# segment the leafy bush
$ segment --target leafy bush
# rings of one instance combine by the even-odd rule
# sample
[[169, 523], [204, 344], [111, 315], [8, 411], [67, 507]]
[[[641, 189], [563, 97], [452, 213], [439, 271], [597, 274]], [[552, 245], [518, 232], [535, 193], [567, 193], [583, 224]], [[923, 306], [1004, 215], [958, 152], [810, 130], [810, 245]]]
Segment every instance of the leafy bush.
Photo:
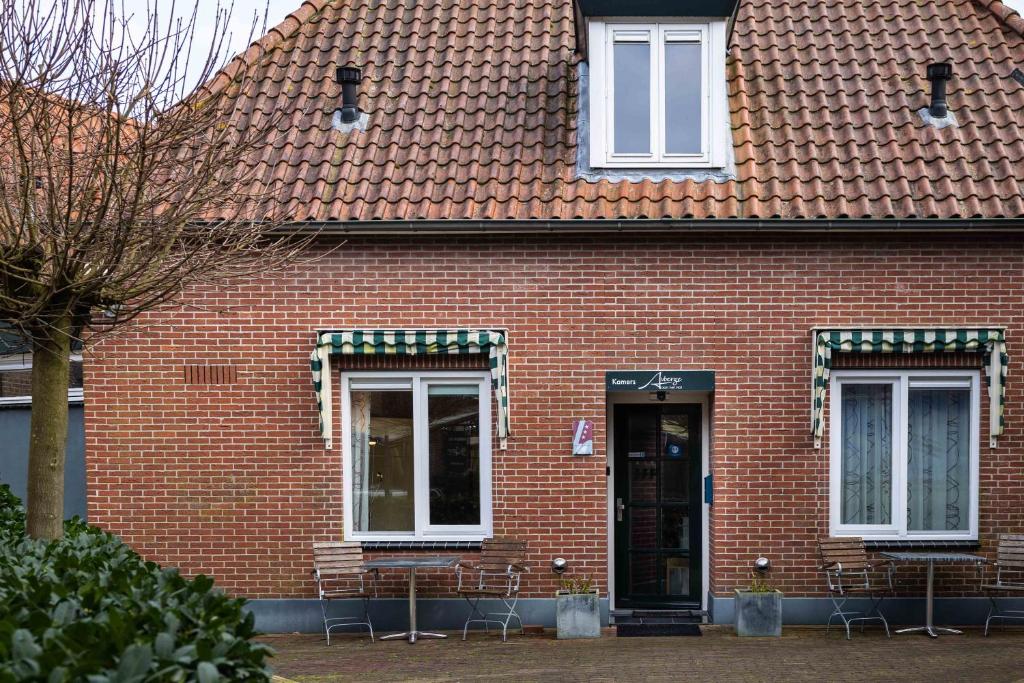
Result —
[[0, 681], [123, 683], [194, 681], [265, 681], [270, 678], [264, 662], [270, 649], [249, 639], [254, 635], [253, 616], [242, 611], [244, 600], [230, 598], [214, 588], [210, 577], [183, 578], [177, 571], [146, 562], [118, 538], [75, 519], [66, 523], [64, 538], [49, 543], [28, 538], [24, 531], [24, 510], [5, 484], [0, 487]]

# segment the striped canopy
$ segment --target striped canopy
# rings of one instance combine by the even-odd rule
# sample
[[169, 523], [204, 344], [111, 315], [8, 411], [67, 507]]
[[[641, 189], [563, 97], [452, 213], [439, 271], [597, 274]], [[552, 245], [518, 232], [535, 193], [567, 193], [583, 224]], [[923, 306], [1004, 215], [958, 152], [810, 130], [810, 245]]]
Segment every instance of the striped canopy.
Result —
[[1002, 434], [1004, 425], [1003, 414], [1005, 386], [1008, 364], [1003, 329], [820, 329], [815, 330], [811, 420], [815, 447], [820, 449], [824, 428], [824, 407], [833, 351], [871, 353], [983, 352], [985, 358], [986, 378], [990, 403], [990, 446], [995, 447], [997, 437]]
[[497, 425], [500, 447], [506, 448], [510, 425], [507, 374], [507, 348], [504, 334], [498, 331], [458, 330], [341, 330], [318, 332], [316, 346], [311, 355], [310, 361], [320, 417], [320, 429], [327, 449], [332, 448], [333, 434], [330, 360], [331, 354], [354, 355], [380, 355], [387, 354], [410, 355], [488, 353], [492, 385], [498, 407]]

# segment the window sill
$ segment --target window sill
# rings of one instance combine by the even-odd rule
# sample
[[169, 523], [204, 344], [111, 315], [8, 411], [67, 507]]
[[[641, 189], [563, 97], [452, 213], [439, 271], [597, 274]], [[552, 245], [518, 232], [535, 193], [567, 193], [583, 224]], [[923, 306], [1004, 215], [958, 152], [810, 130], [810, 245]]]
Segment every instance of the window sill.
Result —
[[406, 550], [410, 551], [431, 550], [466, 550], [475, 551], [480, 549], [482, 541], [399, 541], [361, 541], [363, 551], [377, 551], [381, 550], [394, 551]]
[[980, 549], [980, 542], [976, 540], [894, 540], [865, 540], [866, 549], [872, 551], [897, 550], [954, 550], [959, 551]]

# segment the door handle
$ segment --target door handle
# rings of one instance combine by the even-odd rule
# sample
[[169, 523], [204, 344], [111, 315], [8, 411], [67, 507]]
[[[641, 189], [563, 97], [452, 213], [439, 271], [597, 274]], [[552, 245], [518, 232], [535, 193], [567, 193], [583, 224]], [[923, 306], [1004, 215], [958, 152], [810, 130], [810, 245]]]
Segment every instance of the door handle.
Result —
[[622, 498], [616, 498], [616, 518], [617, 522], [623, 522], [623, 513], [625, 506], [624, 506]]

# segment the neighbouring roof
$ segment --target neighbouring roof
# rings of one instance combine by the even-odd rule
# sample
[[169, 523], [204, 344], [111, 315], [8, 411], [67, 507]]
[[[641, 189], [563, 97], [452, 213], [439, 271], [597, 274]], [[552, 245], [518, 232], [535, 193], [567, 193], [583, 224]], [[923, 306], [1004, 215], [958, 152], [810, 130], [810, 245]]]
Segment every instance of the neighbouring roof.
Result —
[[[243, 117], [284, 111], [282, 133], [253, 160], [264, 178], [276, 182], [290, 217], [298, 221], [686, 218], [983, 218], [1024, 216], [1024, 87], [1008, 76], [1017, 65], [1024, 67], [1024, 20], [997, 0], [740, 0], [727, 60], [736, 181], [589, 181], [579, 178], [577, 167], [579, 87], [571, 0], [308, 0], [261, 41], [274, 65], [257, 98], [240, 103]], [[925, 125], [916, 112], [928, 104], [927, 63], [952, 62], [949, 102], [960, 126], [939, 129]], [[334, 70], [340, 64], [363, 68], [358, 104], [369, 116], [367, 130], [342, 133], [331, 126], [341, 98]]]

